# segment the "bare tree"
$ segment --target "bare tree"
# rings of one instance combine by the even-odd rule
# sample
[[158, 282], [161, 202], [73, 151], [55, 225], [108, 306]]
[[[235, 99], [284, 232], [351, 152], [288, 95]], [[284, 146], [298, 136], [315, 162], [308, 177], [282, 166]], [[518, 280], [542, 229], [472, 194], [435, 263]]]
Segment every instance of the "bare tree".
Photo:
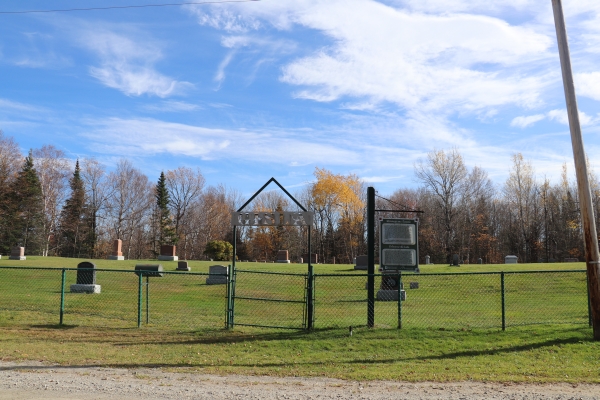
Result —
[[521, 153], [517, 153], [512, 156], [513, 165], [504, 187], [505, 198], [518, 228], [519, 236], [519, 242], [514, 250], [519, 252], [525, 262], [532, 261], [537, 261], [538, 249], [537, 247], [540, 235], [541, 227], [541, 209], [539, 201], [539, 188], [535, 180], [533, 168], [529, 162], [525, 161]]
[[444, 244], [449, 262], [452, 253], [458, 250], [456, 242], [456, 235], [457, 231], [456, 222], [459, 211], [459, 205], [464, 194], [467, 181], [468, 173], [461, 156], [457, 149], [453, 149], [447, 152], [443, 150], [435, 150], [429, 153], [426, 161], [420, 160], [415, 165], [415, 173], [417, 177], [425, 186], [428, 191], [433, 194], [435, 200], [437, 212], [443, 224], [444, 233]]
[[63, 203], [67, 196], [68, 179], [70, 172], [70, 164], [66, 157], [65, 152], [51, 145], [45, 145], [41, 148], [33, 151], [35, 165], [41, 185], [42, 191], [44, 213], [43, 226], [43, 233], [41, 247], [43, 256], [48, 256], [50, 251], [50, 246], [58, 224], [61, 210]]
[[106, 177], [106, 171], [104, 166], [95, 159], [91, 158], [82, 160], [81, 165], [81, 176], [85, 186], [87, 214], [90, 236], [88, 239], [89, 245], [92, 249], [92, 257], [96, 258], [100, 256], [97, 246], [99, 238], [103, 236], [99, 229], [101, 225], [99, 220], [106, 210], [108, 199], [111, 195], [112, 189]]
[[190, 228], [189, 212], [191, 205], [198, 201], [201, 195], [205, 180], [199, 169], [195, 170], [185, 167], [180, 167], [174, 170], [167, 171], [166, 175], [166, 184], [169, 194], [171, 208], [175, 226], [175, 233], [178, 239], [182, 240], [182, 247], [180, 244], [179, 249], [186, 258], [187, 247], [189, 243], [188, 236], [192, 231]]
[[[141, 232], [144, 228], [145, 219], [149, 218], [149, 212], [152, 206], [152, 188], [147, 176], [133, 166], [130, 161], [123, 159], [118, 162], [116, 170], [107, 176], [111, 186], [111, 191], [107, 206], [113, 239], [122, 239], [124, 252], [129, 260], [134, 253], [142, 254], [147, 244]], [[138, 240], [133, 241], [133, 237]]]

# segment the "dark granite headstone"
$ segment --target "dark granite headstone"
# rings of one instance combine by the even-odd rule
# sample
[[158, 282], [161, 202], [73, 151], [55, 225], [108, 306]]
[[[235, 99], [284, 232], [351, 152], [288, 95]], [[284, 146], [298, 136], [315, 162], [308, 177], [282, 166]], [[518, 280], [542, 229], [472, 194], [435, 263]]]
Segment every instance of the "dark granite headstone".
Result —
[[77, 267], [77, 284], [84, 285], [96, 285], [96, 264], [89, 262], [80, 262]]

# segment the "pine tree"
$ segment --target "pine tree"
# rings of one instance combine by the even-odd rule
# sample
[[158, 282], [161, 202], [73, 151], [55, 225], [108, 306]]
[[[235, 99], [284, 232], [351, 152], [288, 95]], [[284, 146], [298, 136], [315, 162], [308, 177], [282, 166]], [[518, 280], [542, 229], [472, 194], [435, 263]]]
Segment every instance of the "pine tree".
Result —
[[162, 245], [174, 245], [177, 241], [175, 230], [169, 208], [170, 200], [169, 194], [166, 185], [166, 179], [164, 173], [162, 171], [155, 190], [156, 206], [156, 219], [158, 226], [158, 234], [157, 243], [159, 248]]
[[5, 242], [9, 247], [18, 246], [23, 246], [28, 254], [36, 254], [39, 246], [42, 232], [43, 222], [43, 207], [42, 190], [38, 175], [34, 167], [32, 152], [30, 151], [21, 170], [18, 174], [17, 179], [12, 183], [8, 197], [7, 212], [7, 221]]
[[89, 254], [89, 250], [86, 245], [87, 232], [86, 216], [85, 191], [83, 181], [80, 175], [80, 170], [79, 161], [77, 161], [73, 175], [70, 180], [71, 196], [66, 201], [61, 214], [60, 230], [61, 240], [61, 255], [69, 257], [77, 257], [83, 254]]

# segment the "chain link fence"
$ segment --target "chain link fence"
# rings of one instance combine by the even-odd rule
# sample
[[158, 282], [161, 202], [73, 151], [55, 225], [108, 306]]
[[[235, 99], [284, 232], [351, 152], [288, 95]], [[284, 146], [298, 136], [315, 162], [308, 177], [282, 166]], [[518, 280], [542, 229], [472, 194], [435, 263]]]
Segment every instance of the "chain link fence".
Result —
[[[77, 283], [77, 269], [0, 267], [0, 327], [13, 324], [50, 325], [60, 323], [70, 325], [125, 328], [148, 326], [177, 330], [221, 329], [225, 327], [246, 326], [298, 329], [325, 329], [364, 326], [371, 320], [377, 328], [409, 327], [443, 329], [496, 328], [534, 324], [590, 324], [586, 276], [584, 270], [558, 271], [421, 274], [405, 273], [398, 276], [405, 293], [399, 299], [377, 300], [383, 275], [374, 275], [375, 304], [369, 309], [367, 274], [313, 274], [311, 269], [307, 274], [283, 273], [237, 270], [230, 277], [225, 274], [217, 277], [218, 284], [206, 284], [209, 276], [215, 281], [215, 274], [184, 272], [163, 272], [161, 277], [139, 275], [134, 271], [96, 269], [96, 284], [101, 285], [100, 294], [73, 293], [70, 286]], [[374, 310], [368, 319], [368, 309]]]

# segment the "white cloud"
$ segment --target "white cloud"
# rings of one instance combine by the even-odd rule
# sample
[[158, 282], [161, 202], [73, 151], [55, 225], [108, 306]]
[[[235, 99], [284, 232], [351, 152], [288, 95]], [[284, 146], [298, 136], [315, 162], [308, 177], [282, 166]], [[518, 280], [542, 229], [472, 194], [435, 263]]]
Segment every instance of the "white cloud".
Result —
[[135, 39], [106, 29], [97, 28], [83, 33], [81, 40], [82, 44], [96, 54], [101, 60], [101, 66], [90, 67], [90, 74], [105, 85], [121, 91], [129, 96], [152, 95], [164, 98], [180, 93], [193, 85], [187, 82], [181, 82], [162, 74], [155, 70], [154, 65], [162, 56], [160, 48], [147, 37]]
[[546, 118], [546, 115], [542, 114], [537, 114], [535, 115], [525, 116], [521, 116], [514, 118], [511, 122], [510, 126], [525, 128], [534, 124], [537, 122], [542, 120]]
[[312, 163], [318, 163], [327, 158], [329, 164], [344, 165], [353, 164], [358, 157], [354, 150], [339, 147], [324, 140], [305, 139], [301, 140], [285, 132], [215, 129], [162, 121], [154, 119], [123, 119], [113, 118], [106, 120], [88, 122], [93, 126], [85, 136], [92, 140], [95, 151], [113, 154], [145, 154], [149, 156], [162, 154], [181, 155], [206, 159], [221, 159], [234, 158], [238, 160], [264, 163], [268, 160], [275, 164], [294, 165], [306, 165]]
[[[553, 38], [522, 26], [513, 26], [500, 19], [482, 15], [455, 14], [429, 15], [409, 9], [401, 9], [368, 0], [281, 0], [257, 4], [238, 5], [225, 8], [196, 8], [196, 13], [203, 16], [202, 23], [226, 30], [244, 30], [263, 28], [267, 23], [280, 29], [289, 29], [295, 25], [319, 31], [331, 40], [331, 45], [317, 50], [313, 54], [295, 60], [283, 68], [281, 81], [300, 87], [294, 96], [321, 102], [327, 102], [344, 98], [360, 99], [358, 104], [394, 103], [402, 108], [450, 112], [478, 112], [482, 109], [510, 104], [529, 107], [541, 104], [540, 94], [550, 79], [543, 73], [525, 75], [512, 69], [516, 66], [536, 62], [547, 57]], [[454, 2], [459, 3], [469, 5], [474, 2]], [[522, 1], [524, 7], [531, 2]]]
[[166, 112], [187, 112], [194, 111], [204, 108], [196, 104], [187, 103], [187, 102], [167, 100], [156, 104], [147, 105], [143, 108], [151, 111]]
[[575, 74], [576, 88], [577, 95], [588, 97], [595, 100], [600, 101], [600, 72], [591, 72], [589, 73], [581, 73]]
[[[569, 125], [568, 115], [566, 109], [553, 109], [544, 114], [538, 114], [527, 116], [520, 116], [516, 117], [512, 120], [510, 125], [514, 127], [525, 128], [545, 119], [557, 122], [564, 125]], [[588, 115], [584, 111], [579, 111], [580, 124], [583, 126], [588, 126], [596, 123], [599, 119]]]

